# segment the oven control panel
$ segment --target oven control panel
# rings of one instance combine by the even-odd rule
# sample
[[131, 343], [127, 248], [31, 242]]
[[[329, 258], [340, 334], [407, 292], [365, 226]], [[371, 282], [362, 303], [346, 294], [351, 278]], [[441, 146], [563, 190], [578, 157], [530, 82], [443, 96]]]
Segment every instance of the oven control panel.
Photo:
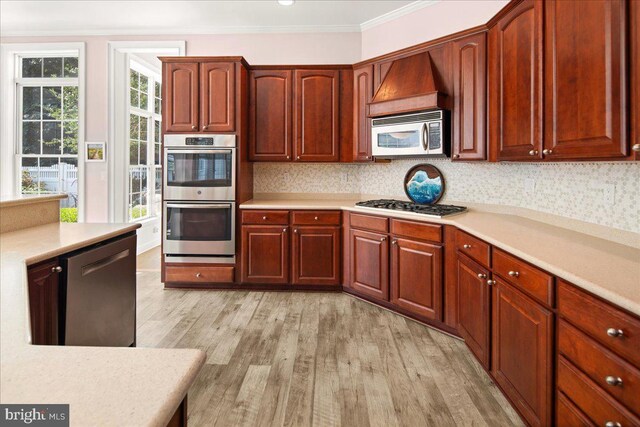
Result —
[[185, 145], [190, 146], [213, 146], [214, 144], [214, 138], [210, 137], [188, 137], [184, 139], [185, 141]]

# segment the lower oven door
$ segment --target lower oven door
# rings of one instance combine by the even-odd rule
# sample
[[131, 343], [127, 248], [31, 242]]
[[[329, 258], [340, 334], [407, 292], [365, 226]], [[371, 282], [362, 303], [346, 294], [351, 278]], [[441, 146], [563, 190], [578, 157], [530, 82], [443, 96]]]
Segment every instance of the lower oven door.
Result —
[[226, 256], [235, 255], [235, 202], [227, 202], [193, 203], [173, 202], [164, 202], [163, 235], [163, 253], [173, 255], [215, 255]]

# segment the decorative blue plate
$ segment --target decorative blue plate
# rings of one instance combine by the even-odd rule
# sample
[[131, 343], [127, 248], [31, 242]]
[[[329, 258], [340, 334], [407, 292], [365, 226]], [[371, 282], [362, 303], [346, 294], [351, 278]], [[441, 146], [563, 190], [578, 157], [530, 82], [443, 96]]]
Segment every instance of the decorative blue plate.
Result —
[[409, 199], [418, 204], [434, 204], [438, 202], [444, 194], [445, 188], [445, 183], [443, 175], [435, 166], [428, 164], [421, 164], [415, 166], [408, 171], [404, 180], [404, 189]]

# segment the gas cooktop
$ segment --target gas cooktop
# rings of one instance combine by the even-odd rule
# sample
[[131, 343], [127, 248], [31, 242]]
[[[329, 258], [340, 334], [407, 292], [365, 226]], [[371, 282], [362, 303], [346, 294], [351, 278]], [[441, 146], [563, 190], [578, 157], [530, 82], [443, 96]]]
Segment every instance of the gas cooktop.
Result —
[[421, 214], [434, 217], [440, 217], [449, 216], [465, 212], [468, 208], [458, 206], [437, 204], [429, 205], [424, 205], [392, 199], [380, 199], [378, 200], [371, 200], [356, 203], [356, 206], [378, 209], [387, 209]]

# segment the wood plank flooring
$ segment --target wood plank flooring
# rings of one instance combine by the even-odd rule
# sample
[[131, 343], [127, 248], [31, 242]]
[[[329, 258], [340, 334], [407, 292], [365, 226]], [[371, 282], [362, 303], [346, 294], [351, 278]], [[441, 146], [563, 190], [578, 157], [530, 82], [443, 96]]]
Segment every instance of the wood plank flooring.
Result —
[[483, 426], [522, 425], [521, 420], [461, 341], [348, 295], [339, 293], [163, 290], [160, 274], [149, 255], [144, 253], [139, 259], [138, 286], [138, 346], [199, 348], [207, 352], [207, 362], [189, 393], [188, 420], [190, 426]]

